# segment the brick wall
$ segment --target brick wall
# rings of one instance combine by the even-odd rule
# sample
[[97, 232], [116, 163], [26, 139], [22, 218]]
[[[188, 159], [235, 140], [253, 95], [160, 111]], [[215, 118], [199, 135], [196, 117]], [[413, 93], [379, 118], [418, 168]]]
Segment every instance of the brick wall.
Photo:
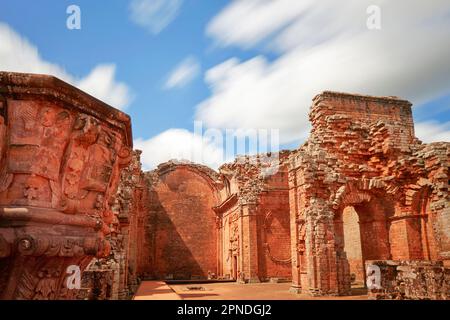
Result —
[[261, 196], [259, 212], [260, 212], [260, 221], [258, 233], [260, 237], [259, 255], [260, 259], [260, 277], [263, 279], [276, 278], [291, 279], [292, 275], [291, 264], [291, 250], [290, 227], [289, 200], [288, 189], [279, 189], [265, 193]]
[[372, 266], [378, 267], [380, 271], [380, 276], [379, 288], [369, 290], [369, 298], [374, 299], [399, 299], [450, 300], [450, 268], [444, 266], [442, 262], [420, 261], [366, 261], [366, 268], [373, 268]]
[[164, 279], [173, 277], [175, 279], [207, 278], [209, 272], [217, 274], [217, 232], [215, 215], [212, 209], [215, 204], [213, 193], [210, 186], [203, 177], [183, 167], [180, 167], [161, 176], [156, 184], [152, 186], [150, 198], [151, 210], [155, 228], [153, 235], [154, 239], [153, 243], [154, 247], [150, 248], [148, 254], [154, 254], [154, 263], [152, 272], [156, 278]]

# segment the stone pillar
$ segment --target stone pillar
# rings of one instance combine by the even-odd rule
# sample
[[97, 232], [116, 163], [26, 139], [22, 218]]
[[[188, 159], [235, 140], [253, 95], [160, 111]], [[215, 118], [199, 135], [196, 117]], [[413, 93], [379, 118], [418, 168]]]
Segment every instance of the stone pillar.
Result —
[[224, 238], [223, 231], [224, 233], [223, 221], [222, 217], [216, 212], [217, 216], [216, 220], [217, 234], [218, 239], [217, 240], [217, 273], [216, 278], [220, 278], [224, 276], [223, 268], [224, 270], [224, 263], [223, 259], [224, 245], [223, 240], [224, 242]]
[[448, 201], [446, 203], [441, 201], [433, 204], [434, 205], [433, 210], [437, 213], [436, 218], [437, 232], [435, 232], [437, 236], [438, 242], [438, 247], [440, 259], [444, 260], [447, 266], [450, 266], [450, 205], [448, 199], [445, 199]]
[[[334, 214], [332, 210], [325, 204], [326, 202], [320, 199], [310, 201], [315, 205], [307, 209], [306, 218], [306, 234], [305, 249], [307, 257], [308, 290], [311, 295], [333, 295], [346, 294], [350, 291], [349, 272], [348, 263], [345, 256], [336, 250], [336, 245], [333, 218]], [[339, 282], [340, 278], [344, 282]]]
[[302, 292], [301, 272], [302, 270], [301, 259], [302, 261], [301, 255], [304, 251], [304, 242], [301, 238], [301, 233], [304, 228], [304, 220], [298, 219], [299, 213], [299, 199], [298, 195], [297, 170], [296, 169], [289, 171], [289, 191], [290, 213], [290, 221], [291, 243], [291, 249], [292, 281], [290, 291], [298, 294]]
[[252, 204], [247, 204], [242, 206], [242, 214], [241, 218], [242, 228], [242, 241], [241, 245], [242, 251], [241, 258], [243, 261], [241, 270], [244, 272], [245, 280], [249, 283], [260, 283], [259, 275], [258, 254], [258, 243], [257, 214], [256, 205]]
[[108, 256], [111, 244], [106, 239], [113, 216], [110, 206], [118, 184], [120, 169], [130, 161], [131, 136], [130, 117], [54, 77], [48, 76], [0, 72], [0, 298], [5, 299], [75, 299], [77, 294], [77, 271], [83, 271], [93, 258]]

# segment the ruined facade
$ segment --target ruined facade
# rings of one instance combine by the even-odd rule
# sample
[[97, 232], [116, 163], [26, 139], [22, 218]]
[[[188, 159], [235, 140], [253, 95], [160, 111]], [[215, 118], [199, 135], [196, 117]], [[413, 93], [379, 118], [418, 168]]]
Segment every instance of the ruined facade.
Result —
[[240, 281], [251, 282], [267, 281], [272, 278], [287, 280], [291, 278], [290, 233], [288, 179], [286, 160], [290, 152], [282, 152], [275, 156], [270, 165], [276, 167], [275, 172], [265, 172], [267, 164], [265, 159], [257, 157], [247, 157], [239, 158], [233, 163], [224, 165], [219, 169], [225, 187], [222, 193], [227, 197], [214, 209], [218, 215], [221, 252], [220, 261], [220, 274]]
[[[365, 284], [368, 264], [380, 266], [384, 291], [373, 291], [375, 297], [448, 299], [448, 295], [440, 292], [448, 290], [450, 253], [449, 142], [422, 144], [415, 136], [410, 102], [393, 97], [375, 97], [325, 92], [314, 98], [310, 114], [312, 129], [309, 139], [296, 150], [239, 158], [216, 171], [204, 166], [187, 162], [170, 161], [149, 172], [142, 172], [139, 151], [132, 151], [130, 118], [54, 77], [0, 72], [0, 299], [129, 299], [141, 280], [233, 280], [243, 283], [270, 281], [292, 281], [291, 292], [318, 295], [348, 295], [353, 283]], [[83, 273], [79, 289], [70, 287], [77, 269]]]
[[[290, 254], [289, 213], [287, 179], [287, 166], [283, 165], [278, 173], [264, 178], [261, 174], [261, 168], [256, 158], [244, 158], [223, 166], [216, 172], [204, 166], [174, 161], [160, 165], [157, 170], [146, 173], [150, 194], [150, 209], [148, 213], [148, 239], [144, 251], [149, 259], [142, 270], [152, 277], [158, 279], [232, 279], [248, 282], [257, 282], [271, 278], [290, 279]], [[279, 162], [286, 161], [287, 157], [283, 155]]]
[[345, 227], [343, 214], [350, 206], [358, 215], [360, 241], [360, 260], [411, 260], [448, 261], [450, 240], [450, 207], [448, 187], [450, 143], [421, 144], [415, 136], [410, 102], [391, 97], [380, 98], [329, 92], [325, 92], [315, 97], [310, 114], [313, 129], [307, 142], [291, 154], [289, 174], [293, 271], [293, 289], [314, 294], [348, 294], [350, 289], [351, 273], [358, 273], [356, 263], [349, 264], [345, 246]]

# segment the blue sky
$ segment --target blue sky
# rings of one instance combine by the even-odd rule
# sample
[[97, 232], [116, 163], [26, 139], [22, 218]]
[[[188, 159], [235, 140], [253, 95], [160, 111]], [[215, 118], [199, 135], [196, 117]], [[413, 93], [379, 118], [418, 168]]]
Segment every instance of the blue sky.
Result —
[[[231, 129], [247, 128], [279, 129], [281, 147], [295, 147], [306, 137], [309, 129], [307, 114], [313, 95], [325, 89], [381, 95], [397, 95], [416, 103], [414, 111], [418, 137], [426, 141], [450, 141], [450, 36], [450, 5], [440, 0], [428, 5], [421, 1], [361, 1], [347, 0], [337, 6], [335, 1], [325, 0], [316, 5], [313, 1], [259, 0], [232, 1], [180, 0], [64, 1], [38, 0], [3, 1], [0, 13], [0, 70], [52, 73], [130, 114], [132, 118], [135, 145], [144, 150], [143, 161], [147, 169], [172, 157], [189, 158], [191, 148], [201, 148], [206, 155], [199, 161], [215, 167], [224, 161], [219, 144], [194, 135], [194, 120], [201, 120], [204, 128]], [[382, 30], [366, 30], [367, 8], [373, 2], [381, 8]], [[70, 30], [66, 27], [67, 7], [74, 4], [81, 8], [81, 30]], [[133, 14], [133, 7], [141, 9]]]
[[[184, 4], [177, 18], [158, 35], [151, 34], [145, 29], [133, 23], [129, 18], [129, 3], [125, 1], [109, 1], [107, 6], [104, 1], [55, 1], [51, 0], [37, 1], [10, 1], [3, 3], [0, 13], [0, 20], [7, 23], [15, 30], [37, 46], [42, 57], [61, 66], [72, 74], [81, 77], [89, 73], [92, 68], [100, 63], [114, 63], [117, 67], [117, 79], [126, 82], [132, 92], [133, 99], [127, 111], [133, 118], [134, 136], [148, 138], [170, 127], [181, 127], [192, 128], [193, 109], [208, 93], [206, 87], [200, 78], [182, 89], [175, 92], [163, 89], [164, 83], [170, 71], [187, 56], [194, 55], [200, 58], [205, 69], [226, 59], [234, 53], [219, 53], [213, 54], [208, 53], [209, 42], [203, 31], [209, 19], [225, 5], [226, 1], [207, 1], [208, 5], [201, 5], [202, 0], [192, 1]], [[66, 8], [75, 2], [81, 9], [82, 19], [81, 30], [67, 30], [66, 25]]]

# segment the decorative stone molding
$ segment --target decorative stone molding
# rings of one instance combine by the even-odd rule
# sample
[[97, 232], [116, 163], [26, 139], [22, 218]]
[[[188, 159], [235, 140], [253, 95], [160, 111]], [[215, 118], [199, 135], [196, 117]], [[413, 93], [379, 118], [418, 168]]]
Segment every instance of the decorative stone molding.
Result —
[[130, 162], [132, 142], [130, 119], [127, 115], [111, 107], [66, 83], [50, 76], [0, 72], [0, 217], [2, 221], [0, 228], [0, 266], [15, 265], [8, 271], [11, 275], [7, 284], [1, 288], [0, 297], [4, 299], [70, 299], [77, 295], [65, 285], [66, 267], [76, 264], [82, 271], [92, 258], [106, 256], [110, 251], [110, 244], [106, 237], [111, 232], [112, 214], [110, 204], [118, 185], [120, 170]]

